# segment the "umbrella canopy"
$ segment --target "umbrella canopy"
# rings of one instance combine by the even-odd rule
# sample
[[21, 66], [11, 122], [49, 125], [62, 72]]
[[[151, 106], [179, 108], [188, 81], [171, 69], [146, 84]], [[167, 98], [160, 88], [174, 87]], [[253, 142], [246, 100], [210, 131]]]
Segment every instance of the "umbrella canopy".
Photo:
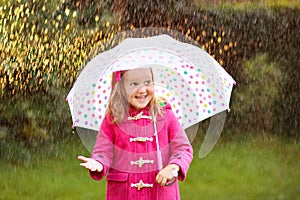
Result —
[[99, 54], [95, 57], [85, 66], [68, 95], [67, 98], [71, 113], [74, 127], [79, 127], [91, 130], [98, 131], [105, 114], [108, 103], [111, 87], [112, 72], [123, 70], [152, 67], [154, 78], [154, 83], [156, 95], [164, 97], [170, 103], [175, 114], [182, 123], [183, 128], [187, 128], [207, 118], [229, 109], [229, 105], [232, 88], [235, 83], [234, 79], [221, 67], [217, 61], [210, 56], [207, 52], [196, 46], [178, 41], [167, 35], [160, 35], [158, 36], [143, 38], [128, 38], [112, 49]]

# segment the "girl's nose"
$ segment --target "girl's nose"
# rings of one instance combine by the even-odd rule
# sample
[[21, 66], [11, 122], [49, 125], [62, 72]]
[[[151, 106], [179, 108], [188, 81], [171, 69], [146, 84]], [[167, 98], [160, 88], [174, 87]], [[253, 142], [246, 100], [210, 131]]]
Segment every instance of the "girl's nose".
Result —
[[145, 93], [147, 91], [147, 87], [143, 84], [142, 84], [138, 87], [137, 92], [140, 93]]

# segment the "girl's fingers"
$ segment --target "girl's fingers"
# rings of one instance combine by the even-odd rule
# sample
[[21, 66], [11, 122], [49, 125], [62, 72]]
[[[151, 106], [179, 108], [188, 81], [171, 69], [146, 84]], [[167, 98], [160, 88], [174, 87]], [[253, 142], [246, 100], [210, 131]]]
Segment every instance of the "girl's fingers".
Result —
[[94, 172], [95, 171], [96, 171], [95, 167], [90, 167], [89, 169]]
[[97, 168], [96, 171], [101, 172], [102, 172], [103, 169], [101, 168]]
[[166, 179], [162, 176], [164, 175], [158, 174], [156, 177], [156, 182], [162, 186], [164, 186], [164, 183], [167, 181], [163, 179]]
[[78, 156], [78, 160], [80, 160], [86, 162], [90, 159], [83, 156]]
[[172, 174], [172, 172], [167, 169], [163, 169], [162, 171], [157, 174], [156, 178], [156, 182], [162, 186], [165, 186], [168, 180], [169, 181], [174, 179], [174, 178]]
[[163, 178], [160, 184], [161, 186], [165, 186], [167, 179], [165, 178]]
[[101, 167], [96, 165], [96, 163], [93, 163], [91, 160], [91, 159], [87, 160], [86, 162], [82, 163], [80, 163], [80, 167], [81, 166], [87, 169], [92, 171], [96, 171], [101, 172], [102, 170], [102, 168]]
[[159, 178], [158, 180], [157, 178], [157, 183], [161, 185], [161, 186], [165, 186], [167, 179], [165, 178]]
[[82, 156], [78, 156], [78, 159], [84, 162], [79, 164], [81, 165], [79, 166], [81, 166], [92, 171], [96, 171], [101, 172], [103, 170], [103, 166], [95, 160], [93, 160], [93, 159]]
[[80, 167], [81, 166], [88, 169], [91, 167], [86, 163], [80, 163]]
[[156, 182], [160, 184], [161, 179], [159, 175], [157, 175], [156, 178]]

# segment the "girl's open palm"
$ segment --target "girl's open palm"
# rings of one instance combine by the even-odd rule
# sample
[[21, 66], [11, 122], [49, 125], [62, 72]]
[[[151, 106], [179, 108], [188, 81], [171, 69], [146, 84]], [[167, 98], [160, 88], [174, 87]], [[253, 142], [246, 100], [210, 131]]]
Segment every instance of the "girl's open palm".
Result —
[[91, 158], [89, 158], [82, 156], [78, 156], [78, 159], [82, 161], [84, 161], [79, 165], [91, 171], [96, 172], [94, 171], [101, 172], [103, 169], [103, 165], [97, 161]]

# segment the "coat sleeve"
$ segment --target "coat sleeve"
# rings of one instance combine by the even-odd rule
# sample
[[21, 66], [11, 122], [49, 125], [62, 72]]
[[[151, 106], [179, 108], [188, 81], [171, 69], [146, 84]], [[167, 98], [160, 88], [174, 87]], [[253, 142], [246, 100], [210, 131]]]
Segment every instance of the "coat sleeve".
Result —
[[168, 121], [168, 132], [170, 143], [170, 147], [171, 155], [169, 159], [169, 164], [177, 164], [180, 168], [180, 170], [178, 174], [178, 179], [182, 181], [186, 178], [186, 175], [191, 162], [193, 157], [193, 150], [184, 130], [180, 124], [180, 122], [172, 111], [172, 110], [168, 109], [167, 113]]
[[104, 178], [104, 177], [107, 173], [112, 163], [113, 156], [114, 142], [115, 138], [114, 136], [113, 125], [109, 119], [109, 117], [105, 117], [101, 125], [101, 127], [98, 133], [93, 151], [91, 155], [91, 157], [102, 164], [104, 168], [102, 172], [95, 172], [89, 171], [91, 177], [96, 180], [100, 180]]

